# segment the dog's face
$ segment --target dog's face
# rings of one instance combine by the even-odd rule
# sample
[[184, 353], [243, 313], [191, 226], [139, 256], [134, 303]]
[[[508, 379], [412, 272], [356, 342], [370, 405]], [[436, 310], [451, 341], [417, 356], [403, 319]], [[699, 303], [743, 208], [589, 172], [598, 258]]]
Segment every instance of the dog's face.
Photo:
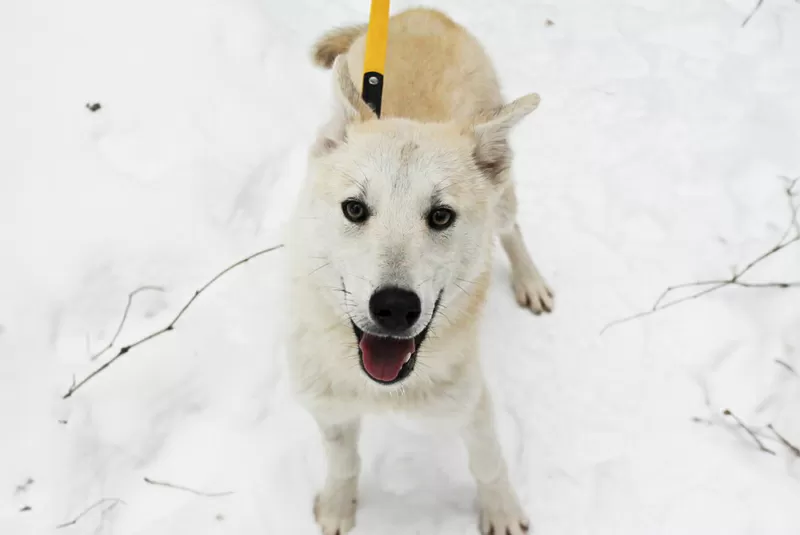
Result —
[[445, 294], [459, 287], [468, 292], [477, 267], [485, 262], [485, 241], [491, 236], [490, 205], [493, 187], [473, 161], [471, 141], [448, 125], [425, 125], [394, 119], [351, 125], [346, 141], [315, 162], [315, 194], [320, 201], [320, 229], [326, 239], [321, 240], [320, 263], [330, 262], [324, 270], [331, 295], [352, 323], [361, 351], [365, 370], [371, 378], [381, 382], [396, 382], [410, 372], [416, 351], [424, 341], [428, 326], [439, 311]]
[[337, 308], [352, 328], [359, 348], [361, 367], [376, 383], [393, 384], [409, 375], [432, 324], [449, 315], [441, 309], [456, 296], [468, 297], [475, 278], [486, 269], [493, 230], [494, 203], [504, 188], [504, 168], [509, 157], [505, 137], [510, 126], [535, 108], [539, 97], [527, 97], [500, 110], [482, 124], [425, 124], [403, 119], [375, 119], [364, 105], [338, 62], [337, 78], [343, 110], [319, 138], [310, 160], [315, 255], [329, 304]]

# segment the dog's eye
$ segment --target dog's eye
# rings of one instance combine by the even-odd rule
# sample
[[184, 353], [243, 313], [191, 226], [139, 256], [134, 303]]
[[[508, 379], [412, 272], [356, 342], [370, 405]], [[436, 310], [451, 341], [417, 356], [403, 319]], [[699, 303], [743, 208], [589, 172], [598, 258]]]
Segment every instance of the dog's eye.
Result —
[[342, 210], [346, 218], [353, 223], [361, 223], [365, 221], [369, 214], [366, 205], [360, 201], [352, 199], [342, 202]]
[[435, 230], [443, 230], [451, 226], [455, 219], [455, 214], [451, 209], [445, 208], [436, 208], [429, 213], [428, 218], [428, 225]]

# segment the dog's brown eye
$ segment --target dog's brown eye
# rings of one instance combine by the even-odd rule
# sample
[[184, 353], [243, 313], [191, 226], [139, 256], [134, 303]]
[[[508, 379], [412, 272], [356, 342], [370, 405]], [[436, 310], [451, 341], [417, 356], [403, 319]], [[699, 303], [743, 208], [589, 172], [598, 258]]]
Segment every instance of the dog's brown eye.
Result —
[[447, 208], [436, 208], [430, 212], [428, 219], [428, 223], [431, 228], [435, 230], [443, 230], [451, 226], [455, 219], [455, 213], [451, 210]]
[[356, 223], [361, 223], [365, 221], [369, 214], [366, 205], [360, 201], [351, 199], [352, 200], [347, 200], [342, 203], [342, 209], [345, 216], [349, 221]]

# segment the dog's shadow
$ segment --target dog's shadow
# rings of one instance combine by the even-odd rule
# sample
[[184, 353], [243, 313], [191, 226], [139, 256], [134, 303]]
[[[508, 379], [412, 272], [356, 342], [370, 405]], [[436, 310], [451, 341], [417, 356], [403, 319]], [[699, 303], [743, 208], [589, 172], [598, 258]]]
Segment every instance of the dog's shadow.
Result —
[[365, 485], [359, 505], [356, 527], [349, 535], [365, 535], [369, 534], [394, 535], [457, 533], [478, 533], [476, 524], [477, 512], [473, 506], [474, 492], [461, 486], [453, 487], [443, 481], [438, 492], [427, 491], [413, 496], [401, 496], [375, 488], [371, 485]]
[[476, 488], [468, 470], [466, 453], [458, 436], [448, 431], [431, 433], [430, 429], [418, 432], [397, 424], [385, 422], [365, 422], [361, 448], [363, 467], [360, 483], [359, 502], [356, 526], [351, 535], [379, 534], [383, 535], [398, 534], [476, 533], [477, 510], [475, 506]]

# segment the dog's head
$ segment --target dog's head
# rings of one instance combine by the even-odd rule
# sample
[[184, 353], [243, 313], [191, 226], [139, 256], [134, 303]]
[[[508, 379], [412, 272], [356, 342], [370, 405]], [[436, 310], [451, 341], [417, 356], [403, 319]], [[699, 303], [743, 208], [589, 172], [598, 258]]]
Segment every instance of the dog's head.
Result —
[[336, 115], [322, 130], [313, 148], [309, 162], [314, 255], [320, 266], [316, 277], [321, 277], [330, 302], [351, 325], [359, 345], [362, 368], [375, 382], [390, 384], [404, 379], [413, 368], [418, 350], [435, 321], [458, 321], [446, 305], [456, 299], [469, 299], [476, 279], [488, 269], [494, 221], [494, 206], [507, 184], [510, 155], [507, 140], [509, 130], [538, 106], [539, 95], [530, 94], [484, 115], [462, 123], [425, 123], [395, 118], [377, 119], [371, 109], [362, 101], [349, 76], [344, 56], [335, 62]]

